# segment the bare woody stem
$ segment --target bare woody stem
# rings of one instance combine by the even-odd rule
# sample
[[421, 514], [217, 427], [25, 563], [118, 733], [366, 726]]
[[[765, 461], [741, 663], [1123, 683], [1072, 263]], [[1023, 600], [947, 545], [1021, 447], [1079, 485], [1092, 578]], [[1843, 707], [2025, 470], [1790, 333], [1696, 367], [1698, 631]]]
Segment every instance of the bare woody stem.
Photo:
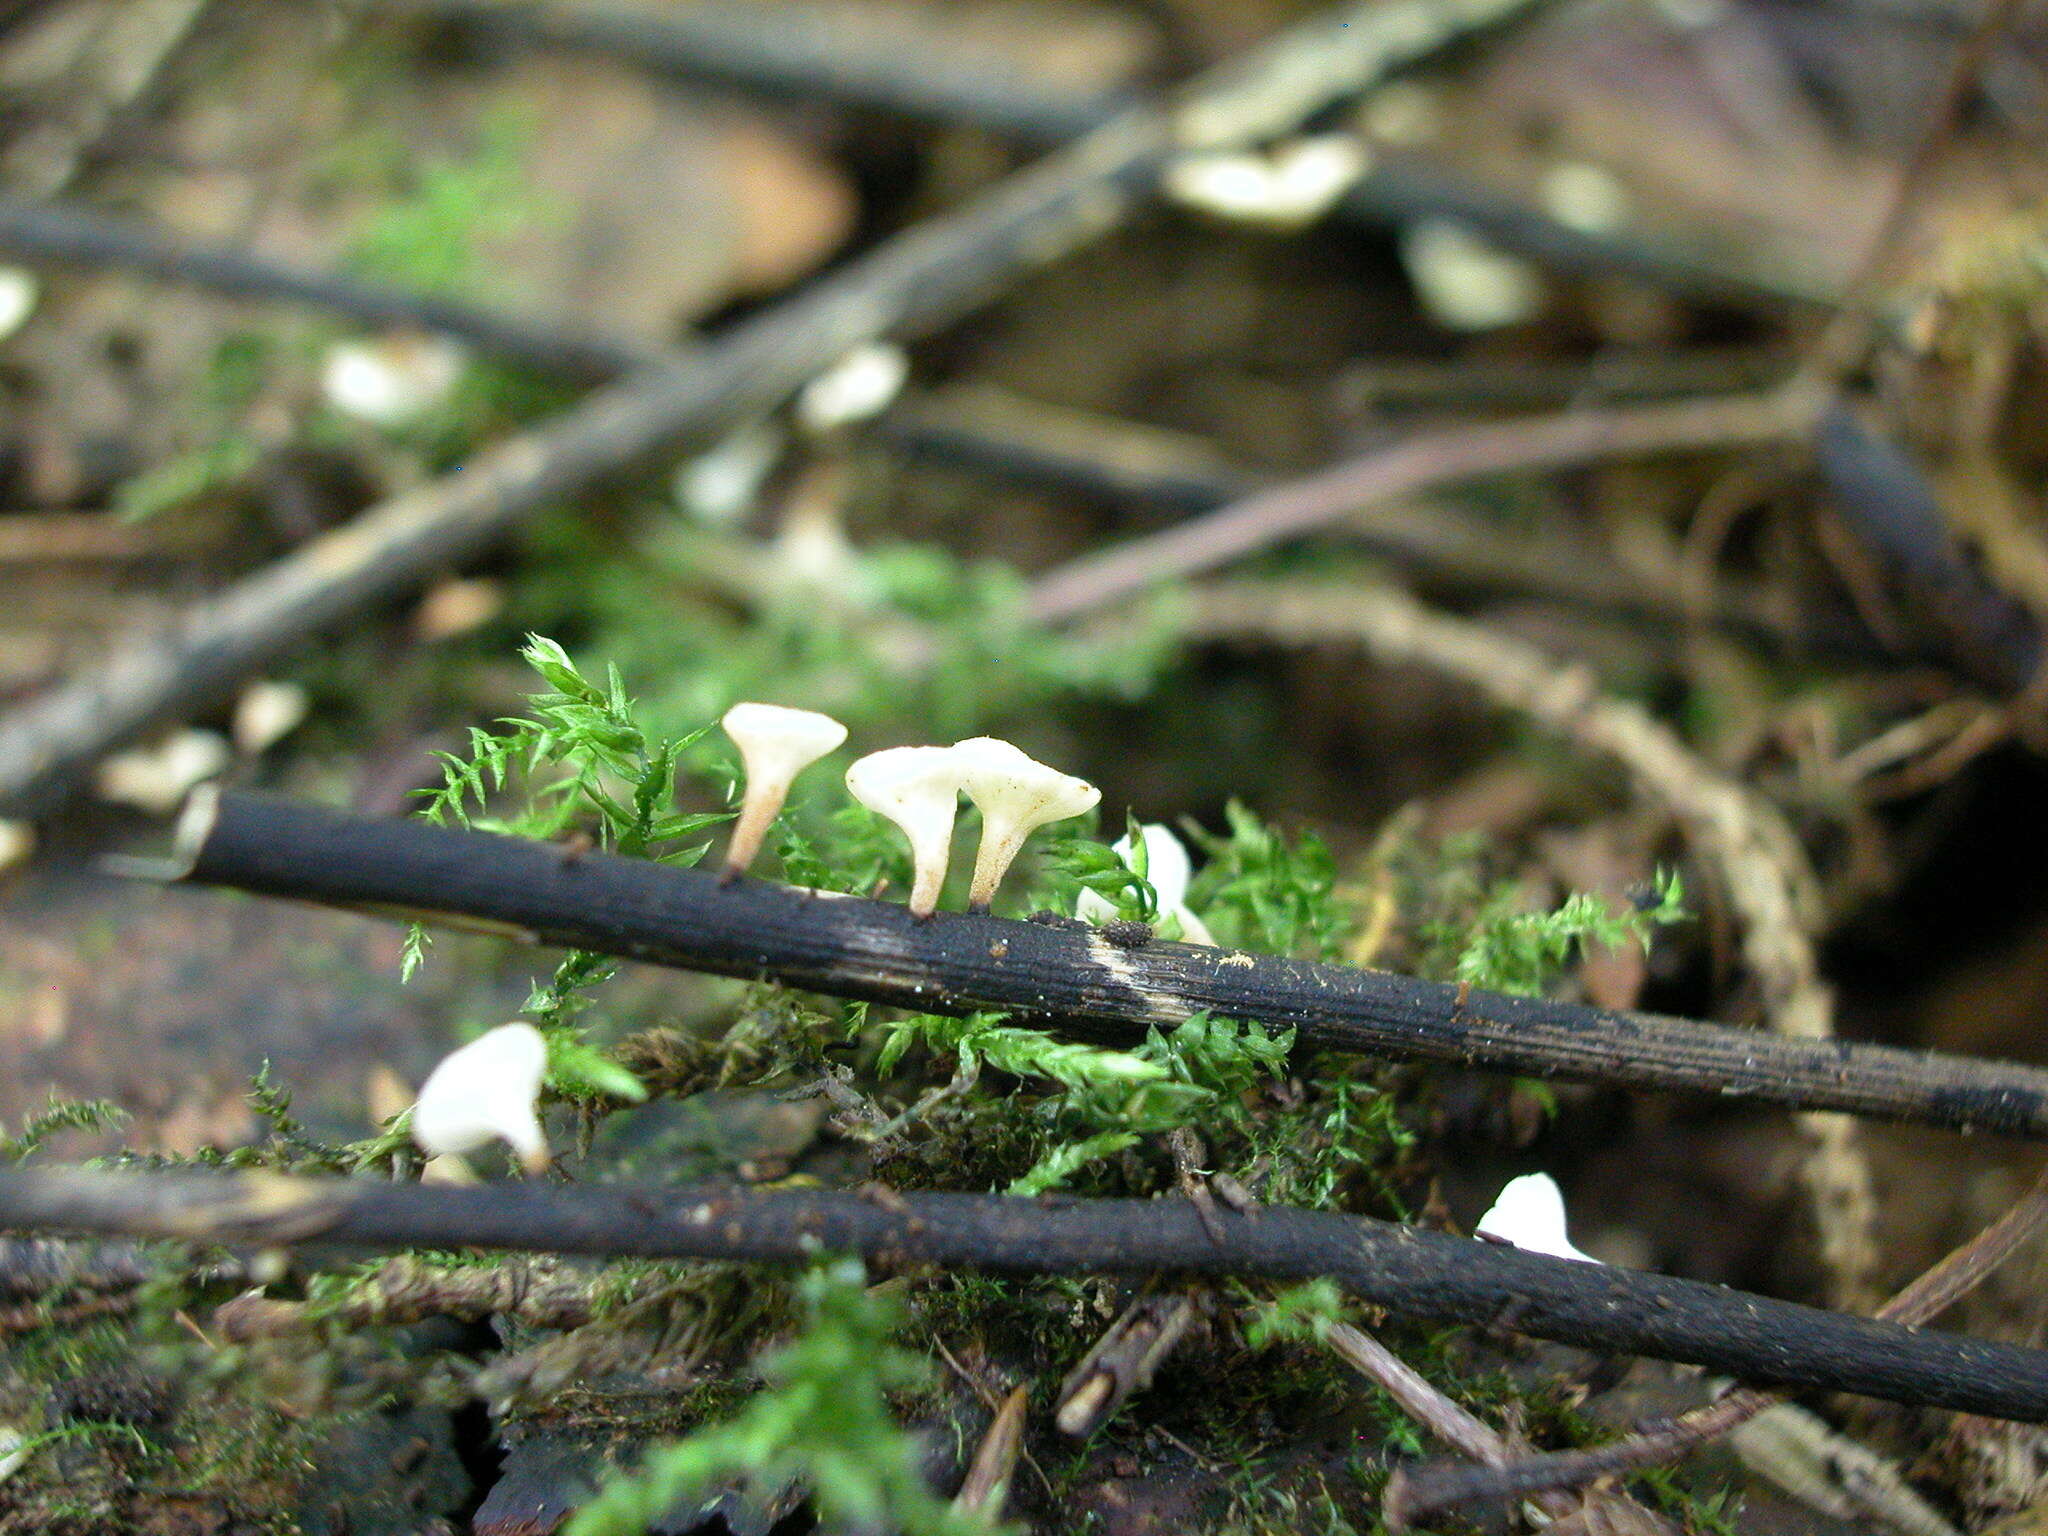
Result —
[[203, 1173], [132, 1175], [71, 1168], [0, 1169], [0, 1228], [120, 1234], [269, 1247], [314, 1242], [374, 1250], [460, 1247], [651, 1258], [800, 1262], [822, 1253], [855, 1253], [886, 1267], [931, 1264], [1023, 1273], [1177, 1273], [1289, 1279], [1328, 1277], [1362, 1299], [1407, 1317], [1515, 1330], [1584, 1347], [1685, 1361], [1726, 1373], [2028, 1421], [2048, 1421], [2048, 1352], [1860, 1319], [1692, 1281], [1588, 1265], [1358, 1217], [1273, 1207], [1201, 1214], [1190, 1201], [1024, 1199], [957, 1193], [900, 1193], [881, 1200], [860, 1193], [715, 1187], [554, 1186], [532, 1183], [466, 1187]]
[[1174, 579], [1210, 571], [1255, 551], [1329, 527], [1359, 507], [1472, 480], [1666, 452], [1703, 451], [1809, 439], [1819, 420], [1822, 399], [1812, 391], [1781, 390], [1764, 394], [1570, 412], [1482, 426], [1464, 425], [1410, 436], [1399, 443], [1253, 494], [1219, 509], [1070, 562], [1031, 586], [1027, 610], [1036, 622], [1056, 623], [1091, 613]]
[[186, 880], [395, 916], [463, 926], [707, 973], [767, 979], [818, 992], [949, 1014], [991, 1009], [1087, 1037], [1127, 1041], [1153, 1027], [1174, 1027], [1201, 1011], [1296, 1030], [1298, 1046], [1652, 1089], [1673, 1089], [2030, 1137], [2048, 1137], [2048, 1074], [2034, 1068], [1857, 1043], [1780, 1037], [1675, 1018], [1495, 994], [1350, 967], [1165, 942], [1121, 950], [1090, 929], [942, 913], [922, 923], [901, 906], [757, 881], [721, 887], [717, 875], [412, 821], [371, 820], [258, 796], [229, 794], [191, 823]]
[[787, 788], [776, 788], [770, 791], [750, 793], [733, 828], [723, 866], [723, 877], [730, 883], [750, 866], [757, 856], [769, 830], [786, 802]]
[[224, 294], [292, 300], [373, 325], [434, 330], [461, 338], [483, 351], [544, 371], [592, 382], [666, 361], [658, 349], [598, 333], [558, 330], [530, 320], [336, 273], [304, 268], [231, 248], [200, 245], [143, 224], [82, 207], [0, 196], [0, 251], [14, 258], [63, 265], [116, 268]]

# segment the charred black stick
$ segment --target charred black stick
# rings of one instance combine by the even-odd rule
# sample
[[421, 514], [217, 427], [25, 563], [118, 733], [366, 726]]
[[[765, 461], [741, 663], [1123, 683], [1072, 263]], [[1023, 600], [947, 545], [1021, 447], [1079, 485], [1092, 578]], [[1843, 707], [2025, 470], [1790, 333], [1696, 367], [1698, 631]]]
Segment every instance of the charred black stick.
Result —
[[348, 614], [408, 591], [451, 563], [470, 558], [549, 504], [772, 406], [857, 346], [881, 336], [923, 335], [964, 315], [1025, 272], [1050, 263], [1117, 227], [1176, 153], [1262, 140], [1289, 129], [1334, 99], [1368, 87], [1461, 37], [1504, 20], [1532, 0], [1362, 0], [1310, 19], [1205, 75], [1161, 105], [1125, 112], [954, 213], [911, 228], [788, 301], [734, 328], [687, 359], [632, 374], [547, 425], [479, 453], [459, 472], [382, 505], [242, 581], [184, 618], [172, 634], [132, 639], [91, 674], [0, 717], [0, 815], [31, 814], [64, 795], [92, 762], [160, 721], [218, 698], [277, 655]]
[[883, 1266], [934, 1264], [1026, 1273], [1179, 1273], [1289, 1279], [1330, 1277], [1361, 1298], [1406, 1317], [1514, 1329], [1582, 1347], [1684, 1361], [1756, 1381], [1839, 1390], [2026, 1421], [2048, 1421], [2048, 1352], [1836, 1314], [1708, 1284], [1564, 1260], [1342, 1214], [1275, 1208], [1219, 1213], [1207, 1224], [1186, 1201], [1029, 1199], [957, 1193], [904, 1193], [879, 1201], [857, 1193], [727, 1187], [491, 1185], [464, 1188], [373, 1180], [306, 1180], [277, 1175], [121, 1174], [62, 1168], [0, 1170], [0, 1228], [127, 1234], [268, 1247], [313, 1241], [368, 1249], [481, 1248], [626, 1257], [793, 1262], [824, 1253], [855, 1253]]
[[822, 993], [956, 1015], [987, 1008], [1082, 1035], [1125, 1040], [1204, 1012], [1294, 1029], [1300, 1046], [1652, 1089], [1680, 1090], [2030, 1137], [2048, 1136], [2048, 1071], [1867, 1044], [1779, 1037], [1689, 1020], [1489, 993], [1376, 971], [1168, 942], [1121, 950], [1093, 930], [948, 913], [919, 922], [902, 906], [746, 879], [726, 886], [713, 874], [413, 821], [373, 820], [262, 796], [202, 794], [187, 817], [184, 880], [488, 931], [712, 974], [767, 979]]

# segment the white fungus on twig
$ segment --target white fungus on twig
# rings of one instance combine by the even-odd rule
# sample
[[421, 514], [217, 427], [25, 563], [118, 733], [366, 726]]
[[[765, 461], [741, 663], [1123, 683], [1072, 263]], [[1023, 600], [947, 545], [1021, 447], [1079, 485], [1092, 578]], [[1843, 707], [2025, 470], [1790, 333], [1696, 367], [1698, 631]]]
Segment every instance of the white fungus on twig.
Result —
[[546, 1042], [533, 1025], [515, 1021], [492, 1030], [446, 1056], [428, 1076], [413, 1107], [410, 1128], [415, 1143], [431, 1158], [466, 1153], [500, 1138], [510, 1145], [530, 1174], [544, 1171], [550, 1158], [536, 1107], [546, 1065]]
[[983, 827], [969, 898], [969, 912], [986, 912], [1001, 879], [1032, 832], [1049, 823], [1081, 814], [1099, 803], [1100, 791], [1085, 781], [1037, 762], [1011, 743], [981, 736], [954, 745], [962, 790], [981, 812]]
[[303, 722], [309, 710], [310, 701], [305, 689], [298, 684], [264, 679], [250, 684], [237, 698], [232, 717], [231, 734], [236, 750], [244, 756], [258, 756], [287, 736]]
[[1445, 219], [1422, 219], [1404, 229], [1399, 250], [1416, 295], [1433, 320], [1447, 329], [1464, 332], [1497, 330], [1532, 319], [1547, 297], [1543, 277], [1533, 265], [1492, 245], [1463, 224]]
[[1474, 1230], [1479, 1235], [1496, 1238], [1527, 1251], [1589, 1263], [1600, 1262], [1568, 1242], [1565, 1206], [1561, 1190], [1550, 1174], [1538, 1172], [1510, 1179]]
[[846, 786], [855, 799], [870, 810], [896, 824], [909, 842], [913, 861], [913, 881], [908, 908], [918, 918], [928, 917], [935, 909], [950, 859], [951, 841], [961, 784], [960, 765], [954, 749], [926, 746], [889, 748], [858, 759], [846, 772]]
[[740, 750], [745, 778], [742, 808], [730, 841], [724, 872], [725, 880], [735, 879], [751, 865], [797, 774], [844, 742], [848, 730], [841, 722], [819, 712], [754, 702], [735, 704], [722, 718], [722, 727]]
[[404, 333], [370, 340], [340, 342], [330, 348], [322, 367], [321, 390], [326, 402], [339, 412], [383, 429], [405, 427], [448, 401], [462, 377], [467, 360], [462, 346], [442, 336]]
[[34, 312], [40, 295], [40, 287], [34, 275], [19, 267], [0, 267], [0, 341], [9, 338], [23, 326]]
[[[1143, 878], [1152, 887], [1162, 928], [1177, 928], [1177, 933], [1169, 931], [1163, 936], [1195, 944], [1212, 945], [1216, 942], [1202, 919], [1186, 906], [1186, 895], [1192, 874], [1192, 863], [1185, 846], [1167, 826], [1149, 822], [1138, 827], [1145, 852]], [[1076, 904], [1076, 916], [1099, 924], [1116, 918], [1118, 910], [1111, 901], [1092, 890], [1083, 890]], [[1127, 868], [1137, 870], [1136, 851], [1129, 834], [1112, 843], [1112, 851]]]

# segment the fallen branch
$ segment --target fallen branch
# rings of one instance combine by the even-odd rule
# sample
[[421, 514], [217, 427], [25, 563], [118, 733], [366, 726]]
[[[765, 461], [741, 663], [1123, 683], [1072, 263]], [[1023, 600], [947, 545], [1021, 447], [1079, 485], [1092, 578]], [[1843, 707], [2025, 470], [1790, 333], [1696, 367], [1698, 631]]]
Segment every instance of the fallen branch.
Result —
[[[1387, 1493], [1387, 1520], [1393, 1529], [1461, 1504], [1508, 1499], [1577, 1486], [1675, 1460], [1748, 1422], [1781, 1401], [1773, 1393], [1741, 1386], [1712, 1403], [1604, 1446], [1525, 1458], [1508, 1464], [1480, 1467], [1429, 1465], [1400, 1474]], [[2006, 1214], [1910, 1283], [1876, 1312], [1880, 1320], [1918, 1328], [1968, 1293], [2048, 1223], [2048, 1174], [2044, 1174]]]
[[0, 254], [20, 261], [119, 269], [224, 294], [303, 303], [373, 325], [433, 330], [467, 341], [483, 351], [544, 371], [592, 383], [664, 362], [660, 349], [583, 331], [560, 331], [463, 303], [330, 272], [302, 268], [238, 250], [188, 242], [145, 224], [72, 205], [0, 197]]
[[370, 1249], [481, 1248], [626, 1257], [801, 1262], [823, 1253], [854, 1253], [883, 1266], [930, 1264], [1026, 1273], [1180, 1273], [1288, 1279], [1330, 1277], [1363, 1300], [1411, 1318], [1513, 1329], [1593, 1350], [1653, 1355], [1762, 1381], [1839, 1390], [2026, 1421], [2048, 1421], [2048, 1352], [1845, 1316], [1698, 1282], [1584, 1264], [1348, 1215], [1276, 1208], [1201, 1216], [1189, 1201], [1023, 1199], [958, 1193], [857, 1193], [727, 1187], [491, 1185], [464, 1188], [370, 1180], [305, 1180], [276, 1175], [120, 1174], [61, 1168], [0, 1170], [0, 1228], [118, 1233], [270, 1247], [315, 1242]]
[[[704, 5], [655, 7], [489, 0], [374, 0], [379, 8], [463, 25], [498, 41], [596, 54], [662, 73], [811, 102], [823, 100], [927, 120], [966, 124], [1043, 145], [1088, 132], [1117, 110], [1119, 97], [1065, 93], [1019, 81], [1018, 73], [964, 69], [952, 61], [934, 61], [874, 27], [837, 25], [830, 6], [770, 19], [749, 9]], [[1639, 229], [1591, 229], [1559, 221], [1525, 198], [1414, 154], [1381, 151], [1338, 204], [1337, 212], [1364, 225], [1401, 227], [1422, 219], [1453, 219], [1506, 248], [1563, 270], [1635, 277], [1657, 286], [1707, 300], [1801, 310], [1832, 305], [1839, 297], [1827, 280], [1696, 235], [1675, 237]]]
[[128, 641], [96, 674], [46, 694], [0, 719], [0, 817], [31, 813], [69, 792], [86, 766], [157, 722], [215, 699], [302, 638], [479, 552], [536, 511], [672, 446], [767, 409], [858, 345], [881, 335], [921, 335], [963, 315], [1023, 272], [1048, 264], [1116, 227], [1175, 153], [1263, 140], [1481, 27], [1500, 21], [1530, 0], [1363, 0], [1310, 20], [1202, 77], [1165, 107], [1132, 110], [993, 189], [966, 209], [908, 230], [782, 305], [739, 325], [691, 358], [610, 385], [545, 428], [514, 436], [441, 481], [390, 501], [230, 588], [185, 618], [172, 635]]
[[408, 820], [372, 820], [255, 795], [202, 793], [189, 816], [185, 880], [476, 929], [713, 974], [770, 979], [802, 989], [952, 1015], [988, 1008], [1084, 1034], [1122, 1040], [1208, 1012], [1296, 1030], [1300, 1046], [1654, 1089], [1673, 1089], [2033, 1137], [2048, 1136], [2048, 1071], [1845, 1041], [1785, 1038], [1680, 1019], [1498, 994], [1350, 967], [1165, 942], [1118, 949], [1093, 929], [954, 914], [918, 921], [902, 906], [751, 880], [723, 886], [714, 874]]

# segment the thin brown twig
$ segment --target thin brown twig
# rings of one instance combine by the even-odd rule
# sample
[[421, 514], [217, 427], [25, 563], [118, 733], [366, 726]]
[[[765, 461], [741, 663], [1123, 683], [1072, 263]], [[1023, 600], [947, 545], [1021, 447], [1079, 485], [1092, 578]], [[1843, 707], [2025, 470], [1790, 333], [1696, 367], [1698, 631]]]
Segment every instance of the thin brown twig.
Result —
[[1960, 45], [1895, 186], [1893, 197], [1842, 300], [1799, 370], [1807, 384], [1830, 390], [1865, 350], [1872, 329], [1874, 302], [1899, 260], [1905, 239], [1917, 216], [1917, 205], [1959, 124], [1965, 107], [1978, 89], [2000, 38], [2007, 32], [2027, 0], [1987, 0], [1982, 13]]
[[1109, 606], [1173, 580], [1206, 572], [1281, 542], [1326, 528], [1361, 507], [1488, 477], [1571, 467], [1659, 453], [1716, 450], [1798, 442], [1810, 436], [1819, 418], [1810, 392], [1781, 389], [1767, 393], [1595, 410], [1581, 409], [1506, 422], [1461, 426], [1420, 433], [1308, 476], [1254, 494], [1221, 509], [1065, 564], [1032, 584], [1026, 610], [1039, 623], [1059, 623]]

